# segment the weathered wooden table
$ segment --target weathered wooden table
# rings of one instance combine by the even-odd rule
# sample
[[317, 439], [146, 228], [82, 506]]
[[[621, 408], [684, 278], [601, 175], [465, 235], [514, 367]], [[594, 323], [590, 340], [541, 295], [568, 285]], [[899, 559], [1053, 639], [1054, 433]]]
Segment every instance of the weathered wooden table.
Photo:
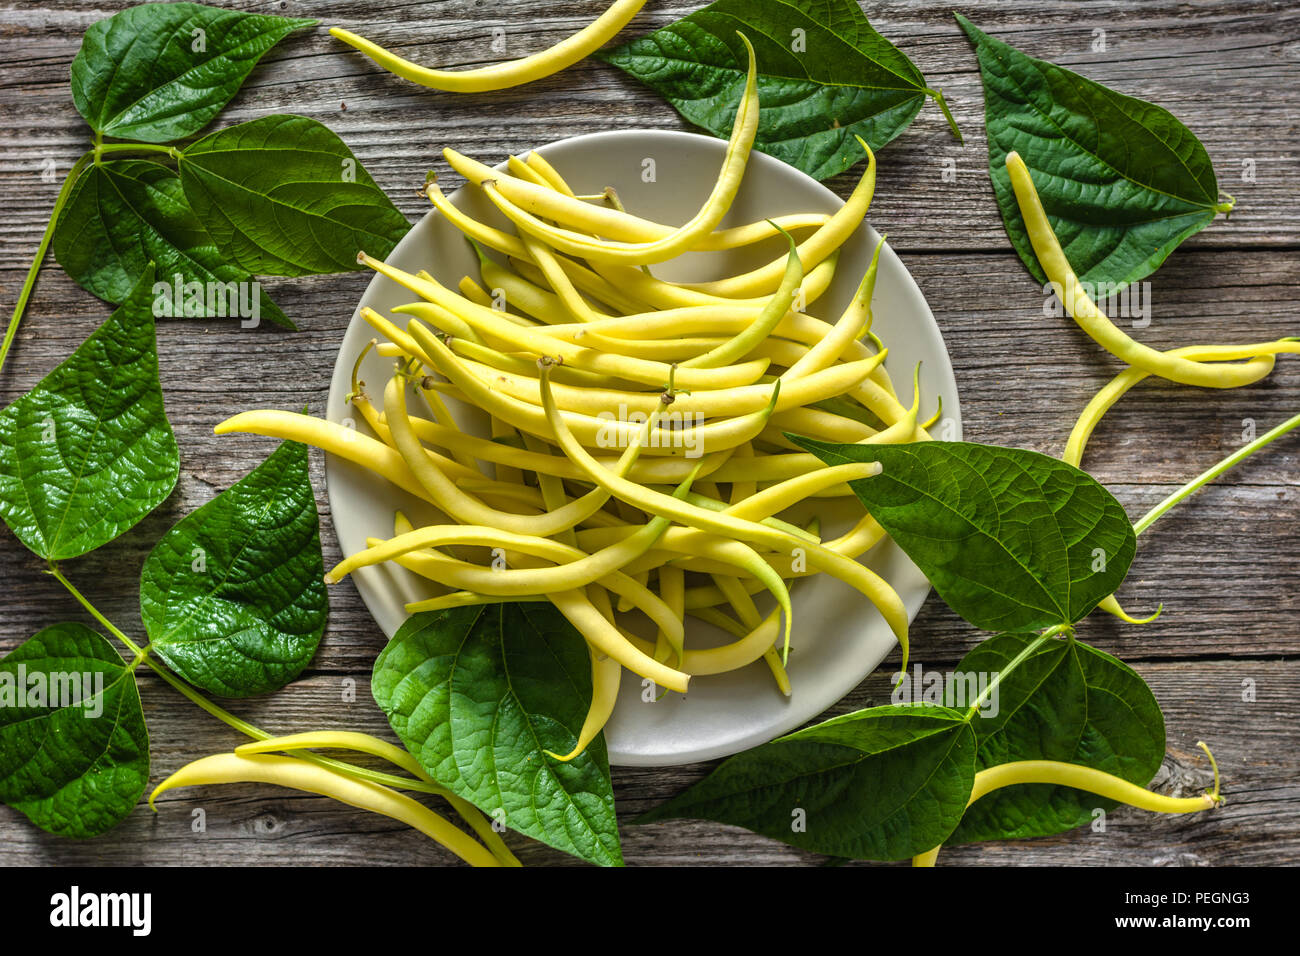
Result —
[[[1169, 752], [1160, 786], [1201, 786], [1207, 778], [1194, 741], [1210, 740], [1225, 776], [1228, 805], [1216, 813], [1175, 819], [1117, 810], [1102, 833], [1086, 828], [1047, 840], [946, 850], [947, 863], [1196, 865], [1300, 862], [1300, 473], [1300, 439], [1290, 436], [1211, 487], [1146, 534], [1122, 597], [1131, 609], [1167, 608], [1161, 620], [1139, 629], [1096, 617], [1083, 623], [1080, 637], [1131, 662], [1151, 684], [1167, 715]], [[1187, 242], [1152, 278], [1152, 323], [1137, 335], [1160, 349], [1191, 342], [1260, 340], [1300, 332], [1300, 12], [1291, 2], [983, 2], [964, 9], [981, 27], [1032, 53], [1169, 108], [1201, 138], [1238, 210]], [[888, 234], [937, 315], [958, 375], [968, 438], [1059, 454], [1076, 413], [1116, 367], [1066, 319], [1044, 317], [1044, 296], [1010, 249], [987, 180], [979, 76], [971, 50], [944, 5], [871, 1], [866, 13], [946, 94], [968, 140], [959, 148], [932, 106], [882, 155], [873, 222]], [[285, 111], [315, 116], [336, 130], [410, 218], [427, 211], [414, 190], [445, 144], [494, 159], [566, 136], [605, 129], [684, 127], [671, 108], [616, 70], [591, 61], [530, 87], [488, 95], [444, 96], [395, 80], [318, 29], [293, 35], [266, 58], [219, 124]], [[137, 575], [150, 546], [174, 521], [234, 482], [268, 452], [265, 439], [212, 436], [211, 425], [248, 406], [322, 409], [338, 344], [368, 274], [272, 281], [269, 291], [304, 330], [291, 338], [269, 329], [246, 333], [225, 322], [171, 321], [159, 331], [163, 386], [183, 457], [179, 486], [169, 500], [125, 538], [64, 568], [113, 621], [138, 634]], [[116, 830], [90, 843], [52, 838], [0, 807], [0, 863], [120, 864], [212, 863], [431, 864], [451, 858], [397, 823], [328, 801], [263, 787], [194, 790], [156, 816], [142, 806]], [[69, 96], [67, 73], [85, 27], [126, 3], [41, 0], [0, 9], [0, 245], [0, 303], [11, 308], [59, 187], [40, 175], [51, 161], [61, 178], [88, 140]], [[1300, 407], [1300, 367], [1283, 360], [1265, 383], [1223, 393], [1145, 382], [1101, 425], [1085, 464], [1135, 515], [1236, 447], [1252, 419], [1261, 433]], [[502, 27], [512, 55], [541, 49], [583, 25], [601, 4], [587, 0], [363, 3], [238, 1], [227, 6], [322, 19], [395, 44], [422, 61], [456, 68], [492, 62], [491, 30]], [[365, 687], [383, 637], [349, 583], [334, 588], [328, 634], [310, 671], [280, 694], [234, 704], [234, 710], [272, 731], [343, 726], [390, 734]], [[14, 400], [70, 352], [111, 310], [49, 263], [0, 383], [0, 404]], [[622, 832], [628, 863], [814, 863], [818, 859], [738, 829], [677, 821]], [[6, 529], [0, 532], [0, 651], [7, 651], [44, 625], [82, 615]], [[196, 756], [231, 748], [237, 737], [142, 671], [142, 695], [151, 732], [155, 781]], [[932, 597], [912, 628], [916, 656], [931, 668], [951, 666], [977, 637]], [[624, 820], [676, 793], [710, 769], [615, 770], [616, 795]], [[651, 0], [626, 35], [641, 34], [688, 12], [699, 4]], [[887, 698], [885, 679], [877, 674], [834, 709], [843, 712]], [[337, 558], [318, 454], [313, 455], [328, 563]], [[526, 863], [565, 863], [545, 847], [512, 838]], [[190, 831], [194, 806], [206, 810], [207, 832]], [[343, 702], [349, 677], [359, 687], [355, 702]], [[829, 184], [846, 195], [851, 175]]]

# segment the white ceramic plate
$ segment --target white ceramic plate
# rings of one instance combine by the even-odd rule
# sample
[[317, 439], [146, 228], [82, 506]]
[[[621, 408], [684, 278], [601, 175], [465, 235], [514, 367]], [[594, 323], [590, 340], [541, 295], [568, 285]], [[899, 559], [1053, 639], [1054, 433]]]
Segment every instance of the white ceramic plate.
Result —
[[[616, 712], [605, 732], [612, 763], [645, 766], [680, 764], [733, 754], [792, 730], [833, 705], [877, 667], [896, 642], [880, 615], [858, 592], [822, 574], [791, 587], [796, 619], [789, 665], [793, 695], [782, 697], [762, 661], [736, 672], [693, 680], [689, 695], [667, 694], [657, 701], [643, 691], [641, 680], [626, 671]], [[578, 193], [595, 193], [612, 184], [628, 210], [665, 223], [685, 222], [701, 206], [716, 178], [726, 148], [723, 140], [691, 133], [649, 130], [588, 134], [538, 148]], [[905, 402], [910, 396], [911, 369], [922, 361], [923, 416], [931, 414], [939, 395], [952, 429], [945, 437], [960, 437], [960, 410], [951, 366], [938, 327], [918, 287], [893, 251], [883, 250], [874, 300], [874, 328], [889, 348], [888, 367]], [[368, 536], [391, 537], [394, 508], [402, 508], [419, 524], [425, 510], [420, 503], [349, 462], [327, 456], [327, 487], [336, 531], [344, 554], [362, 549]], [[755, 152], [725, 226], [788, 213], [837, 210], [843, 201], [810, 177], [767, 155]], [[424, 268], [453, 289], [463, 274], [478, 275], [475, 258], [461, 234], [431, 210], [398, 245], [387, 261], [411, 273]], [[341, 345], [330, 390], [327, 416], [338, 422], [353, 417], [345, 402], [355, 358], [374, 332], [358, 315], [362, 305], [384, 313], [415, 296], [378, 275], [366, 290]], [[391, 637], [406, 618], [404, 603], [430, 595], [419, 578], [398, 567], [363, 568], [352, 578], [380, 628]], [[878, 234], [865, 223], [843, 248], [834, 284], [809, 311], [832, 322], [849, 300], [869, 262]], [[705, 279], [750, 268], [781, 254], [784, 245], [769, 241], [736, 254], [700, 253], [654, 268], [658, 277], [676, 280]], [[929, 591], [928, 581], [891, 541], [885, 541], [867, 556], [867, 563], [895, 587], [913, 619]], [[503, 229], [510, 226], [477, 190], [462, 189], [450, 197], [458, 207]], [[855, 501], [843, 501], [828, 509], [822, 499], [823, 533], [839, 533], [861, 512]], [[370, 353], [361, 368], [376, 403], [391, 372], [391, 361]], [[734, 639], [691, 618], [687, 634], [688, 646], [710, 646]], [[486, 435], [484, 418], [472, 409], [452, 405], [460, 428]]]

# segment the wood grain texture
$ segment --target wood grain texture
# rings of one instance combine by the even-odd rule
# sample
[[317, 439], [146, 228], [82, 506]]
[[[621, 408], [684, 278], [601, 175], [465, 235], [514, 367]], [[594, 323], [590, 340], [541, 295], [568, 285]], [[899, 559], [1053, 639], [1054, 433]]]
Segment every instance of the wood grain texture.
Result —
[[[1170, 754], [1160, 785], [1193, 790], [1206, 781], [1194, 741], [1209, 740], [1225, 773], [1229, 804], [1214, 814], [1173, 819], [1117, 810], [1102, 833], [1085, 830], [1033, 842], [952, 848], [945, 863], [1036, 865], [1059, 863], [1170, 865], [1300, 862], [1300, 642], [1294, 627], [1300, 607], [1300, 445], [1292, 436], [1224, 478], [1145, 534], [1122, 599], [1134, 611], [1167, 608], [1160, 621], [1139, 629], [1096, 618], [1084, 623], [1080, 637], [1135, 664], [1166, 708]], [[999, 2], [964, 10], [985, 29], [1025, 50], [1170, 109], [1201, 137], [1239, 208], [1187, 242], [1151, 279], [1152, 324], [1132, 333], [1157, 348], [1194, 342], [1259, 340], [1300, 332], [1300, 11], [1286, 2]], [[1059, 453], [1079, 408], [1118, 369], [1065, 319], [1044, 314], [1044, 298], [1009, 246], [988, 187], [979, 80], [974, 58], [945, 6], [872, 1], [871, 21], [944, 90], [967, 139], [958, 147], [937, 110], [927, 105], [911, 129], [883, 151], [873, 220], [903, 257], [939, 320], [959, 379], [967, 438]], [[412, 190], [448, 145], [491, 160], [566, 136], [605, 129], [687, 127], [659, 98], [612, 68], [591, 62], [523, 89], [478, 96], [439, 95], [395, 80], [318, 29], [293, 35], [269, 55], [217, 123], [227, 124], [279, 111], [311, 115], [335, 128], [409, 217], [426, 212]], [[269, 281], [268, 291], [304, 331], [296, 335], [177, 320], [160, 327], [161, 370], [168, 410], [182, 449], [182, 478], [172, 498], [117, 543], [64, 568], [112, 620], [138, 634], [136, 587], [144, 555], [171, 524], [244, 474], [271, 449], [266, 439], [212, 436], [211, 425], [251, 405], [322, 409], [338, 344], [367, 275]], [[450, 857], [394, 822], [286, 791], [241, 787], [173, 793], [99, 840], [74, 844], [36, 831], [16, 812], [0, 807], [0, 863], [443, 863]], [[13, 303], [59, 186], [40, 175], [50, 162], [61, 176], [89, 144], [67, 90], [67, 70], [85, 27], [127, 3], [45, 0], [0, 10], [0, 301]], [[1300, 370], [1284, 359], [1266, 382], [1229, 393], [1144, 382], [1099, 427], [1084, 463], [1137, 516], [1182, 482], [1239, 445], [1250, 420], [1260, 433], [1300, 408]], [[492, 62], [491, 30], [504, 29], [509, 56], [536, 51], [581, 27], [601, 4], [589, 2], [240, 2], [226, 6], [319, 19], [356, 30], [424, 62], [457, 69]], [[368, 667], [384, 641], [349, 582], [333, 589], [330, 629], [310, 672], [283, 692], [233, 708], [271, 731], [347, 726], [389, 735], [368, 693]], [[78, 345], [110, 310], [48, 264], [0, 382], [0, 404], [13, 401]], [[642, 865], [816, 863], [818, 859], [732, 827], [680, 822], [623, 829], [627, 861]], [[51, 622], [79, 616], [60, 588], [6, 530], [0, 532], [0, 653]], [[141, 686], [154, 745], [155, 781], [195, 756], [232, 747], [235, 736], [146, 674]], [[913, 625], [914, 656], [931, 667], [952, 664], [979, 638], [933, 598]], [[616, 770], [616, 793], [624, 822], [704, 775], [709, 764], [659, 770]], [[626, 35], [649, 31], [699, 6], [675, 1], [649, 3]], [[328, 562], [337, 558], [319, 453], [312, 455]], [[832, 711], [838, 713], [888, 698], [883, 676], [876, 675]], [[512, 840], [525, 862], [567, 863], [546, 848]], [[193, 833], [191, 812], [206, 813], [206, 833]], [[843, 196], [853, 183], [846, 175], [828, 183]], [[1241, 700], [1246, 680], [1255, 682], [1255, 702]], [[1105, 30], [1106, 51], [1094, 51], [1095, 30]]]

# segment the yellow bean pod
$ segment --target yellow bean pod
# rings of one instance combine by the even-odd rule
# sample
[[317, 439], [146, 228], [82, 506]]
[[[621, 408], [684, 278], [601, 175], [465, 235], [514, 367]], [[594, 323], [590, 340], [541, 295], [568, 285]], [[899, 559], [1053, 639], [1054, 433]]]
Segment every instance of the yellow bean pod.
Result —
[[590, 24], [566, 39], [542, 52], [489, 67], [459, 71], [438, 70], [422, 66], [392, 53], [376, 44], [347, 30], [332, 27], [329, 34], [358, 50], [395, 75], [422, 86], [451, 92], [468, 93], [494, 91], [526, 84], [559, 72], [589, 56], [621, 31], [644, 5], [645, 0], [616, 0], [609, 8]]
[[259, 754], [237, 755], [232, 753], [209, 756], [192, 762], [169, 776], [149, 796], [151, 809], [159, 795], [177, 787], [234, 783], [265, 783], [330, 797], [343, 803], [395, 819], [423, 833], [472, 866], [500, 866], [500, 861], [487, 849], [444, 818], [412, 798], [387, 787], [345, 776], [327, 768], [292, 757]]

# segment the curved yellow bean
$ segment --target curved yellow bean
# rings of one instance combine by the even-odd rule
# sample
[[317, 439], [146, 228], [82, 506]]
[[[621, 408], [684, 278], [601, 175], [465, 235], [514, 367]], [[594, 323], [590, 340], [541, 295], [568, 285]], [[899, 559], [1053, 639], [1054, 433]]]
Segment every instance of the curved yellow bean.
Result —
[[[1051, 784], [1081, 790], [1152, 812], [1175, 814], [1197, 812], [1217, 807], [1222, 801], [1219, 791], [1218, 771], [1208, 747], [1199, 743], [1209, 757], [1215, 773], [1215, 782], [1213, 791], [1196, 798], [1172, 798], [1147, 790], [1119, 777], [1092, 768], [1063, 762], [1044, 760], [1015, 761], [995, 766], [977, 773], [967, 807], [989, 793], [1008, 786], [1024, 784]], [[913, 858], [913, 866], [933, 866], [941, 848], [937, 847]]]
[[[660, 594], [663, 600], [678, 617], [684, 620], [685, 571], [665, 564], [658, 568], [658, 585]], [[684, 648], [684, 630], [681, 640], [677, 640], [674, 635], [661, 628], [657, 631], [655, 658], [661, 660], [666, 659], [667, 654], [671, 653], [679, 664], [683, 660]]]
[[612, 715], [616, 703], [621, 681], [622, 667], [618, 661], [602, 654], [589, 644], [588, 648], [591, 659], [592, 685], [591, 702], [575, 746], [569, 753], [562, 756], [548, 750], [543, 752], [559, 762], [569, 762], [584, 752], [589, 744], [603, 729]]
[[317, 731], [293, 734], [264, 740], [251, 741], [236, 747], [234, 753], [238, 756], [316, 749], [340, 749], [366, 753], [383, 759], [405, 770], [425, 782], [439, 787], [439, 792], [466, 821], [494, 855], [504, 866], [519, 867], [520, 863], [504, 842], [499, 834], [474, 805], [437, 784], [409, 752], [389, 742], [365, 733], [349, 731]]
[[876, 282], [880, 254], [885, 242], [883, 235], [875, 247], [871, 261], [849, 305], [828, 333], [819, 340], [783, 374], [783, 378], [792, 379], [823, 369], [837, 361], [845, 350], [871, 328], [872, 320], [871, 302]]
[[255, 410], [237, 414], [214, 427], [214, 434], [247, 433], [296, 441], [319, 448], [373, 471], [403, 490], [432, 503], [432, 499], [396, 450], [349, 427], [298, 413], [279, 410]]
[[683, 671], [668, 667], [652, 658], [653, 647], [622, 632], [610, 622], [579, 589], [546, 595], [554, 605], [583, 635], [591, 646], [601, 653], [618, 660], [624, 667], [662, 686], [680, 693], [686, 693], [690, 676]]
[[769, 219], [718, 229], [702, 239], [694, 249], [698, 251], [717, 251], [730, 250], [754, 244], [774, 237], [780, 233], [788, 233], [802, 230], [819, 228], [830, 220], [829, 214], [819, 213], [800, 213], [774, 216]]
[[[867, 168], [845, 205], [835, 212], [827, 223], [798, 245], [798, 254], [806, 269], [811, 269], [842, 246], [862, 222], [870, 206], [874, 193], [876, 178], [875, 155], [862, 137], [854, 136], [867, 154]], [[684, 289], [721, 296], [757, 296], [770, 292], [777, 284], [784, 269], [784, 261], [779, 259], [750, 272], [724, 279], [705, 282], [678, 283]]]
[[[734, 670], [753, 662], [752, 652], [760, 646], [762, 635], [740, 624], [724, 613], [712, 607], [692, 610], [691, 615], [740, 639], [736, 643], [713, 649], [728, 652], [728, 657], [718, 659], [725, 670]], [[766, 650], [761, 655], [768, 664], [777, 681], [778, 688], [784, 696], [790, 696], [791, 688], [788, 676], [774, 646], [769, 644]], [[770, 619], [775, 623], [775, 616]]]
[[[470, 275], [464, 275], [458, 285], [458, 289], [464, 297], [481, 306], [492, 307], [492, 298]], [[424, 274], [416, 273], [417, 277], [421, 278], [432, 277], [431, 273], [420, 270]]]
[[532, 235], [525, 233], [520, 235], [531, 259], [542, 272], [543, 277], [552, 289], [559, 304], [559, 311], [566, 316], [553, 324], [562, 324], [574, 322], [587, 322], [611, 316], [594, 308], [586, 302], [563, 268], [557, 256], [542, 242]]
[[644, 5], [645, 0], [616, 0], [609, 8], [586, 27], [545, 51], [489, 67], [460, 71], [449, 71], [426, 68], [392, 53], [374, 43], [347, 30], [330, 28], [331, 35], [355, 48], [395, 75], [423, 86], [451, 92], [465, 93], [494, 91], [521, 85], [555, 74], [582, 60], [607, 42], [626, 26]]
[[158, 795], [177, 787], [231, 783], [265, 783], [330, 797], [348, 805], [378, 813], [404, 823], [429, 837], [473, 866], [499, 866], [499, 861], [487, 849], [438, 814], [412, 798], [384, 786], [344, 776], [324, 767], [294, 757], [265, 755], [237, 755], [232, 753], [209, 756], [192, 762], [169, 776], [149, 796], [151, 809]]
[[[743, 639], [761, 627], [763, 619], [749, 594], [738, 579], [729, 575], [713, 574], [713, 579], [736, 613], [740, 624], [731, 632], [736, 636]], [[763, 658], [783, 695], [789, 697], [791, 693], [791, 686], [782, 655], [777, 653], [775, 647], [770, 645], [763, 653]], [[730, 619], [726, 625], [730, 631]]]
[[835, 484], [868, 478], [880, 474], [881, 468], [878, 462], [868, 462], [829, 466], [770, 486], [736, 503], [729, 505], [723, 513], [748, 520], [756, 520], [776, 514], [813, 495], [818, 491]]
[[[1089, 438], [1106, 413], [1132, 388], [1152, 374], [1140, 368], [1131, 367], [1117, 375], [1092, 398], [1079, 417], [1070, 435], [1062, 459], [1078, 468]], [[1263, 378], [1272, 370], [1274, 363], [1273, 356], [1280, 353], [1300, 353], [1300, 342], [1293, 339], [1284, 339], [1273, 342], [1244, 345], [1223, 345], [1189, 346], [1168, 351], [1165, 355], [1201, 362], [1248, 360], [1242, 367], [1253, 366], [1259, 373], [1258, 378]]]
[[[767, 517], [757, 517], [753, 519], [812, 541], [821, 541], [817, 536], [809, 533], [798, 526], [772, 516], [775, 512], [767, 508], [755, 509], [755, 511], [767, 512]], [[724, 512], [735, 506], [724, 502], [719, 498], [692, 492], [684, 498], [691, 503], [717, 512]]]
[[686, 649], [682, 670], [693, 676], [707, 676], [732, 671], [756, 661], [773, 648], [779, 637], [780, 629], [780, 615], [774, 610], [762, 623], [739, 641], [718, 647], [705, 649]]
[[529, 152], [525, 159], [525, 164], [536, 171], [553, 189], [567, 196], [573, 197], [575, 193], [559, 173], [541, 153], [534, 149]]
[[1155, 375], [1184, 384], [1216, 388], [1231, 388], [1257, 381], [1261, 376], [1258, 364], [1232, 365], [1227, 366], [1203, 363], [1171, 353], [1163, 353], [1135, 341], [1113, 324], [1086, 293], [1069, 263], [1050, 224], [1028, 169], [1019, 155], [1013, 151], [1006, 156], [1006, 165], [1028, 236], [1045, 274], [1056, 290], [1065, 309], [1084, 332], [1107, 351], [1128, 364]]
[[[764, 306], [783, 275], [786, 262], [781, 260], [780, 268], [773, 278], [770, 289], [759, 291], [751, 296], [730, 296], [716, 295], [666, 281], [647, 274], [637, 267], [598, 262], [592, 264], [597, 275], [644, 305], [632, 311], [641, 312], [648, 308], [667, 310], [705, 306], [749, 306], [759, 310]], [[806, 274], [800, 290], [804, 307], [812, 305], [823, 296], [833, 281], [837, 270], [840, 251], [837, 247], [811, 267], [803, 258], [802, 245], [800, 255], [806, 269]]]
[[[503, 353], [489, 347], [455, 337], [454, 333], [450, 333], [450, 338], [446, 343], [454, 352], [489, 368], [531, 378], [536, 365], [536, 356], [518, 353]], [[636, 390], [639, 383], [630, 383], [605, 375], [561, 366], [556, 377], [557, 382], [585, 387], [604, 388], [615, 387]], [[423, 362], [428, 356], [421, 349], [416, 356]], [[432, 363], [425, 363], [432, 369]]]
[[[649, 242], [622, 242], [593, 239], [592, 235], [553, 225], [520, 207], [505, 196], [494, 179], [482, 179], [478, 184], [489, 199], [522, 231], [536, 236], [557, 249], [585, 259], [640, 264], [663, 262], [691, 249], [712, 232], [730, 208], [741, 183], [758, 124], [759, 112], [756, 59], [752, 45], [742, 32], [741, 36], [748, 53], [748, 69], [746, 82], [718, 179], [708, 198], [692, 219], [669, 235]], [[537, 199], [564, 204], [573, 212], [590, 220], [600, 218], [596, 208], [551, 190], [535, 186]], [[587, 233], [600, 234], [600, 225], [584, 222]]]

